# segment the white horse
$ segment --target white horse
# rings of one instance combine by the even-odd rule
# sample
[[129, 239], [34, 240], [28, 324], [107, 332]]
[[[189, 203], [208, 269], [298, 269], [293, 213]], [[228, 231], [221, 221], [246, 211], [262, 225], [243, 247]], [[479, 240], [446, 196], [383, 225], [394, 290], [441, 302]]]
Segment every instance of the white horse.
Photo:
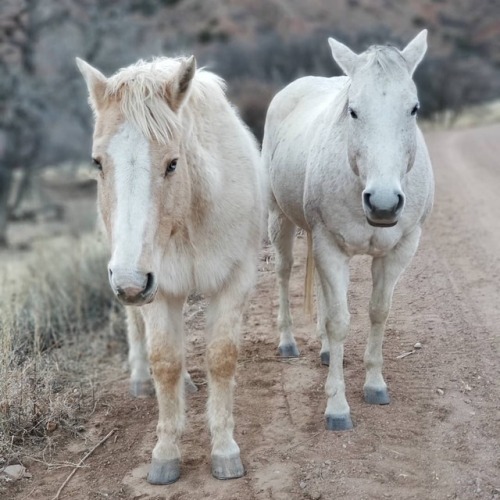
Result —
[[316, 265], [318, 314], [318, 333], [322, 339], [321, 362], [330, 365], [326, 387], [328, 401], [325, 414], [327, 429], [340, 430], [352, 428], [350, 409], [346, 400], [343, 372], [343, 346], [350, 320], [347, 299], [350, 258], [356, 254], [372, 255], [373, 291], [370, 304], [371, 329], [364, 358], [366, 373], [364, 396], [367, 403], [388, 404], [389, 396], [382, 374], [382, 344], [384, 330], [396, 281], [416, 252], [421, 232], [421, 226], [432, 208], [434, 188], [432, 168], [425, 143], [416, 121], [419, 104], [412, 74], [425, 54], [427, 32], [423, 31], [402, 51], [390, 46], [373, 46], [359, 56], [334, 39], [329, 39], [333, 57], [347, 76], [334, 78], [305, 77], [295, 81], [275, 96], [267, 113], [262, 155], [270, 176], [271, 192], [269, 223], [270, 237], [276, 251], [276, 263], [279, 285], [279, 309], [280, 353], [285, 356], [297, 356], [299, 352], [292, 333], [288, 297], [288, 287], [293, 258], [292, 249], [296, 225], [307, 231], [309, 248], [306, 276], [306, 304], [310, 303], [313, 274]]
[[239, 448], [233, 437], [233, 392], [242, 312], [255, 280], [264, 214], [264, 174], [255, 140], [226, 99], [222, 80], [212, 73], [196, 69], [195, 59], [158, 58], [150, 62], [140, 61], [108, 78], [85, 62], [77, 59], [78, 66], [87, 84], [96, 121], [92, 153], [98, 181], [98, 206], [110, 243], [109, 281], [116, 296], [126, 305], [141, 306], [129, 308], [129, 335], [132, 393], [137, 396], [147, 393], [151, 367], [159, 408], [156, 445], [153, 449], [148, 481], [153, 484], [166, 484], [176, 481], [180, 475], [180, 456], [179, 443], [184, 422], [184, 394], [183, 373], [186, 377], [182, 310], [188, 294], [195, 290], [210, 297], [207, 315], [208, 418], [212, 437], [212, 474], [222, 480], [244, 475]]

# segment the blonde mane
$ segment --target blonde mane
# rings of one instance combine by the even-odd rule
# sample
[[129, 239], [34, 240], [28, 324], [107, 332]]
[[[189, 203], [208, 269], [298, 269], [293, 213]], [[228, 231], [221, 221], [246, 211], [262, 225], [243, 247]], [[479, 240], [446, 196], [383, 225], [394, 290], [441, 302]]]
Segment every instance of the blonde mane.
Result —
[[[107, 80], [106, 97], [117, 100], [127, 120], [134, 124], [149, 139], [165, 144], [171, 139], [174, 132], [182, 132], [183, 124], [179, 113], [172, 108], [168, 101], [169, 96], [176, 81], [183, 58], [174, 58], [160, 57], [148, 61], [140, 60], [136, 63], [120, 70]], [[183, 108], [193, 108], [205, 106], [217, 96], [224, 98], [225, 84], [223, 80], [214, 74], [202, 69], [197, 70], [192, 82], [190, 91], [183, 104]]]

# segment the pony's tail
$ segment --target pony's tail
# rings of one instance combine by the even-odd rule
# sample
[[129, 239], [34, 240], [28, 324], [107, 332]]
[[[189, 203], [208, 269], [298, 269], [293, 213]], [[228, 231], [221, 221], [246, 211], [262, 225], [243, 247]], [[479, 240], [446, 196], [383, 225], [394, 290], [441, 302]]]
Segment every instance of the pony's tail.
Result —
[[314, 273], [314, 268], [315, 268], [313, 252], [312, 243], [312, 237], [311, 233], [307, 230], [307, 254], [306, 267], [305, 282], [304, 287], [305, 297], [304, 308], [306, 313], [311, 317], [313, 316], [313, 295]]

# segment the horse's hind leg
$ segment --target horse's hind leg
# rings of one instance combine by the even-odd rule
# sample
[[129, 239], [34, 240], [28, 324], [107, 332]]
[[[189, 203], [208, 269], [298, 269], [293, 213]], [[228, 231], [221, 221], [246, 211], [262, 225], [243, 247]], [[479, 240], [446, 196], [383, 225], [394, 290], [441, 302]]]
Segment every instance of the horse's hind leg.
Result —
[[233, 412], [233, 397], [238, 349], [242, 315], [248, 294], [254, 282], [255, 270], [255, 259], [250, 256], [246, 263], [241, 263], [234, 273], [232, 279], [211, 301], [207, 310], [207, 325], [208, 335], [206, 356], [207, 360], [208, 387], [209, 391], [207, 407], [209, 423], [212, 439], [212, 450], [211, 455], [213, 476], [218, 479], [230, 479], [244, 476], [244, 470], [240, 456], [240, 450], [233, 436], [234, 425]]
[[291, 271], [293, 263], [293, 246], [296, 226], [290, 221], [277, 205], [273, 195], [271, 195], [268, 225], [269, 225], [269, 236], [275, 250], [276, 266], [276, 270], [278, 278], [279, 296], [278, 326], [280, 335], [279, 350], [280, 355], [284, 357], [298, 357], [300, 354], [292, 332], [292, 320], [290, 312], [289, 297], [289, 284]]
[[328, 338], [326, 332], [326, 307], [322, 289], [318, 273], [316, 272], [316, 286], [317, 308], [317, 334], [321, 341], [320, 359], [322, 365], [328, 366], [330, 363], [330, 355]]
[[[140, 309], [136, 307], [126, 307], [127, 323], [127, 330], [129, 350], [128, 360], [131, 372], [130, 385], [130, 394], [135, 397], [145, 397], [154, 395], [154, 386], [151, 378], [145, 340], [145, 324]], [[196, 385], [192, 381], [188, 371], [184, 368], [183, 375], [186, 392], [194, 393], [198, 390]]]
[[412, 258], [417, 248], [420, 235], [419, 227], [398, 244], [396, 248], [383, 257], [373, 259], [372, 266], [373, 289], [370, 304], [370, 312], [371, 328], [364, 356], [364, 360], [366, 371], [366, 377], [364, 387], [364, 398], [367, 403], [374, 404], [388, 404], [390, 400], [388, 390], [382, 374], [383, 355], [382, 348], [385, 326], [391, 305], [392, 297], [395, 286], [401, 274]]
[[143, 318], [140, 309], [136, 307], [126, 307], [128, 344], [129, 348], [128, 359], [131, 372], [130, 383], [130, 392], [133, 397], [144, 397], [154, 395], [154, 389], [150, 373], [145, 340], [145, 327]]

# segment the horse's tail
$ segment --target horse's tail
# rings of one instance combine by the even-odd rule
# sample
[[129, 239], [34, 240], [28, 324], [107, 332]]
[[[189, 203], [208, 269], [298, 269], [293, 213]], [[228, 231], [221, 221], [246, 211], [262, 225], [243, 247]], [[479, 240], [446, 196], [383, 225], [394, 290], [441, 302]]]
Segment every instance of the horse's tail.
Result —
[[312, 234], [307, 230], [307, 252], [306, 269], [304, 289], [305, 295], [304, 308], [306, 313], [312, 318], [313, 312], [313, 295], [314, 273], [314, 268], [315, 268], [313, 252], [312, 241]]

